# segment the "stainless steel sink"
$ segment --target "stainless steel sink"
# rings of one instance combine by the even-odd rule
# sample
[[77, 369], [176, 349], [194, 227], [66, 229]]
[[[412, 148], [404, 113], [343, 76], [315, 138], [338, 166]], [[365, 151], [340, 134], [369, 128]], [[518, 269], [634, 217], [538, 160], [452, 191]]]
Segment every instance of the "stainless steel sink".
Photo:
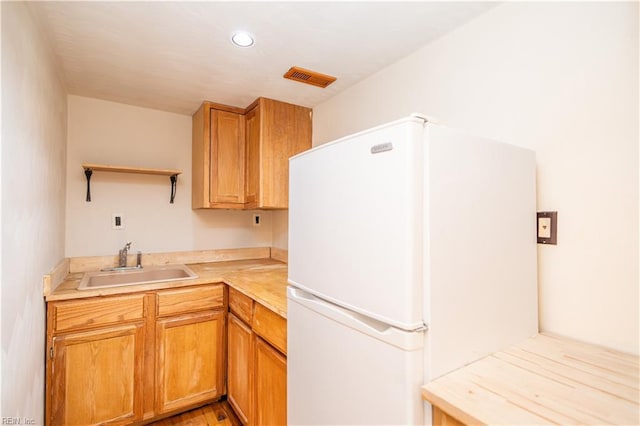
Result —
[[175, 281], [199, 278], [192, 270], [185, 265], [179, 264], [174, 265], [148, 266], [143, 268], [122, 270], [93, 272], [85, 273], [79, 285], [78, 290], [113, 287]]

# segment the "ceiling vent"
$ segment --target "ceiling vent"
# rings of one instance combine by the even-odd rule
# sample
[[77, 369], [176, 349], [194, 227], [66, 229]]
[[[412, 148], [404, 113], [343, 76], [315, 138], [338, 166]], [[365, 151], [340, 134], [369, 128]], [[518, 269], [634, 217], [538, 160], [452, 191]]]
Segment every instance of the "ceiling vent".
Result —
[[292, 67], [282, 76], [285, 78], [323, 88], [325, 88], [336, 80], [336, 77], [334, 77], [316, 72], [297, 67]]

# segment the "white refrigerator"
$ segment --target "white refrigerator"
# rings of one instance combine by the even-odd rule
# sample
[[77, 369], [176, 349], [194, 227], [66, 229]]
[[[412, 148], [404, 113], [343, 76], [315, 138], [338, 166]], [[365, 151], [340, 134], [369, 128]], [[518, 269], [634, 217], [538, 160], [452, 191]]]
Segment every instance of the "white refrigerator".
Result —
[[431, 407], [421, 400], [420, 386], [437, 377], [537, 333], [535, 154], [530, 150], [468, 135], [460, 131], [435, 124], [416, 114], [314, 148], [290, 159], [289, 229], [287, 403], [289, 425], [385, 425], [430, 424]]

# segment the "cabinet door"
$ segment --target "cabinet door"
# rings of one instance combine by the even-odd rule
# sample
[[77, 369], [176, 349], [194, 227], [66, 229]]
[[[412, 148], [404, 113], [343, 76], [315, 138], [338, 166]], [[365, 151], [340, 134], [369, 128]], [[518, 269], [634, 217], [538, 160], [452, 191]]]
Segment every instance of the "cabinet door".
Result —
[[144, 332], [143, 323], [116, 326], [90, 331], [65, 334], [53, 337], [53, 356], [51, 372], [52, 383], [49, 390], [52, 403], [51, 412], [51, 425], [62, 425], [128, 424], [142, 419], [143, 408], [142, 399], [142, 386], [144, 351]]
[[254, 337], [255, 362], [254, 371], [255, 388], [254, 422], [257, 425], [287, 425], [286, 406], [286, 384], [287, 380], [286, 376], [287, 370], [285, 357], [267, 343], [258, 337]]
[[260, 98], [260, 172], [258, 196], [258, 206], [264, 208], [288, 208], [289, 157], [311, 148], [311, 109], [270, 99]]
[[257, 207], [260, 175], [259, 165], [260, 151], [260, 106], [258, 105], [246, 114], [246, 164], [245, 187], [245, 201], [248, 209]]
[[251, 391], [253, 383], [252, 367], [253, 349], [252, 330], [233, 314], [229, 314], [227, 331], [228, 339], [228, 352], [227, 391], [228, 399], [242, 423], [246, 425], [251, 423], [252, 392]]
[[237, 207], [242, 208], [244, 203], [245, 153], [245, 128], [244, 115], [236, 113], [212, 109], [210, 124], [211, 152], [210, 169], [210, 203], [224, 203], [241, 204]]
[[223, 391], [224, 365], [223, 337], [224, 327], [224, 313], [220, 311], [206, 311], [201, 313], [163, 319], [156, 323], [157, 360], [156, 365], [157, 372], [156, 381], [157, 392], [156, 399], [156, 414], [161, 414], [198, 403], [211, 400], [221, 395]]

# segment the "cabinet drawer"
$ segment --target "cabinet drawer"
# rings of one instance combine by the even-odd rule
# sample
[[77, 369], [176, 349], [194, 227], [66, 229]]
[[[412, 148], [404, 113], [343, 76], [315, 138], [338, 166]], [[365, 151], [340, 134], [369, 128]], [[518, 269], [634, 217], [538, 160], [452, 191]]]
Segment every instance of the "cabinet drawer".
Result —
[[107, 325], [142, 319], [144, 316], [144, 294], [135, 294], [137, 295], [117, 296], [105, 298], [95, 298], [80, 300], [73, 300], [53, 303], [53, 327], [56, 332], [76, 329], [89, 328], [97, 326]]
[[160, 316], [174, 315], [183, 313], [220, 308], [224, 307], [224, 289], [222, 284], [215, 284], [206, 286], [185, 288], [170, 290], [159, 291], [157, 294], [157, 315]]
[[247, 296], [234, 289], [229, 286], [229, 306], [231, 311], [239, 318], [247, 324], [251, 325], [252, 323], [253, 300]]
[[258, 303], [256, 303], [254, 308], [253, 327], [254, 331], [286, 355], [287, 343], [287, 324], [286, 319], [266, 308]]

